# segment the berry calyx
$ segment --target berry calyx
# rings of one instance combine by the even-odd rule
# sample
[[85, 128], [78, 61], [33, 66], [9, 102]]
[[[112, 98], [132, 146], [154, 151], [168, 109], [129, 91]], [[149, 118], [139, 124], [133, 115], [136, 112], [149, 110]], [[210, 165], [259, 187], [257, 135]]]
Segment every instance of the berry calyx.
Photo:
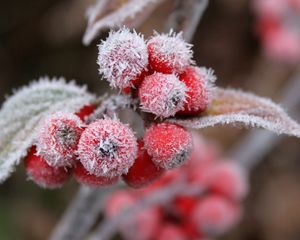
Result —
[[39, 127], [37, 135], [37, 153], [44, 158], [50, 166], [60, 167], [67, 166], [72, 166], [76, 158], [76, 153], [77, 147], [81, 134], [83, 131], [83, 124], [79, 117], [74, 114], [70, 113], [64, 113], [58, 112], [52, 115], [51, 115], [44, 120]]
[[174, 116], [179, 110], [183, 110], [183, 106], [186, 99], [186, 94], [187, 88], [185, 84], [178, 79], [175, 75], [171, 74], [155, 73], [146, 77], [140, 86], [138, 95], [140, 100], [141, 108], [143, 111], [152, 113], [157, 116], [167, 118], [165, 117]]
[[131, 33], [129, 29], [123, 28], [117, 31], [110, 31], [108, 38], [99, 45], [99, 53], [97, 62], [99, 66], [99, 73], [103, 75], [110, 83], [111, 87], [123, 89], [124, 88], [133, 86], [133, 81], [145, 70], [147, 69], [148, 63], [148, 56], [147, 47], [142, 35], [138, 34], [134, 31]]
[[213, 74], [212, 70], [202, 67], [202, 68], [190, 66], [185, 69], [184, 73], [180, 75], [180, 80], [185, 83], [188, 89], [186, 93], [187, 97], [186, 96], [186, 101], [184, 104], [184, 109], [177, 114], [186, 115], [192, 115], [200, 113], [206, 110], [210, 102], [210, 92], [212, 87], [212, 83], [214, 82], [216, 78]]
[[35, 146], [32, 146], [28, 153], [27, 157], [25, 159], [25, 168], [28, 176], [30, 180], [34, 181], [35, 183], [41, 187], [46, 188], [52, 189], [61, 187], [68, 179], [71, 173], [72, 172], [68, 169], [63, 167], [53, 167], [49, 165], [43, 157], [37, 155], [36, 148]]
[[187, 160], [192, 150], [192, 139], [190, 133], [184, 128], [178, 125], [170, 123], [162, 123], [153, 125], [148, 129], [146, 130], [144, 138], [145, 147], [148, 153], [152, 158], [154, 163], [162, 168], [167, 169], [171, 169], [180, 165], [186, 160]]
[[149, 56], [149, 63], [151, 68], [155, 71], [168, 74], [173, 73], [181, 73], [189, 65], [193, 63], [192, 58], [193, 53], [191, 49], [192, 45], [187, 43], [183, 40], [182, 33], [177, 34], [171, 31], [169, 34], [156, 34], [148, 41], [147, 45]]
[[78, 147], [78, 156], [81, 163], [88, 172], [97, 176], [111, 177], [119, 176], [127, 173], [129, 168], [132, 166], [137, 155], [137, 141], [132, 130], [126, 125], [117, 120], [107, 118], [105, 119], [97, 120], [89, 125], [84, 131], [81, 136]]
[[144, 143], [142, 140], [138, 140], [138, 152], [137, 157], [134, 163], [129, 169], [127, 174], [123, 175], [123, 179], [129, 186], [137, 188], [142, 187], [150, 183], [162, 175], [164, 171], [165, 170], [157, 166], [153, 163], [152, 159], [148, 154], [145, 148], [144, 147]]
[[74, 168], [74, 172], [73, 170], [74, 176], [75, 178], [78, 183], [86, 185], [90, 187], [97, 187], [108, 186], [114, 184], [118, 181], [118, 177], [109, 178], [107, 177], [98, 176], [91, 174], [84, 168], [80, 162], [78, 162]]

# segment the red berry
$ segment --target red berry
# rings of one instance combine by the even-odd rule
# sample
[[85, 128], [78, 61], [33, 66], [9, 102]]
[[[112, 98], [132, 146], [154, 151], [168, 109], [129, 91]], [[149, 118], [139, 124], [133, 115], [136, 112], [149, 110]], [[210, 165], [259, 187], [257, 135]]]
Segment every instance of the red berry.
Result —
[[161, 227], [159, 232], [157, 238], [154, 239], [161, 240], [188, 240], [188, 236], [186, 236], [185, 232], [179, 227], [181, 226], [177, 226], [174, 224], [168, 223], [170, 224], [165, 224], [162, 226]]
[[95, 111], [96, 107], [95, 105], [87, 105], [83, 106], [77, 113], [74, 113], [83, 121], [84, 121], [86, 117], [87, 117], [93, 113]]
[[69, 166], [73, 165], [76, 158], [76, 153], [77, 147], [81, 134], [83, 131], [83, 124], [81, 120], [76, 115], [69, 113], [64, 113], [58, 112], [46, 118], [41, 124], [38, 130], [37, 137], [37, 153], [43, 157], [47, 162], [51, 166], [60, 167], [65, 166]]
[[211, 196], [204, 197], [195, 207], [193, 211], [192, 217], [192, 221], [197, 225], [200, 232], [203, 232], [211, 236], [219, 235], [227, 231], [237, 223], [240, 219], [241, 211], [238, 205], [234, 203], [229, 201], [221, 196], [215, 195], [209, 195]]
[[197, 203], [197, 198], [190, 196], [178, 196], [174, 201], [174, 203], [173, 204], [175, 209], [173, 210], [183, 218], [185, 218], [190, 215], [193, 209]]
[[150, 39], [147, 44], [148, 51], [149, 55], [149, 63], [151, 68], [156, 71], [163, 73], [180, 73], [189, 65], [194, 62], [191, 60], [193, 54], [191, 49], [192, 45], [185, 42], [182, 37], [182, 33], [176, 34], [171, 31], [169, 34], [160, 34], [162, 35], [157, 34]]
[[86, 186], [93, 187], [98, 187], [111, 185], [117, 182], [118, 181], [118, 177], [115, 177], [111, 178], [93, 175], [88, 172], [82, 165], [80, 162], [78, 162], [75, 167], [73, 172], [74, 174], [75, 179], [81, 184], [88, 185]]
[[243, 199], [246, 195], [248, 191], [248, 185], [246, 176], [244, 171], [239, 166], [232, 162], [224, 162], [220, 163], [215, 163], [207, 172], [207, 176], [208, 186], [210, 190], [216, 193], [221, 194], [231, 199], [235, 200], [239, 200]]
[[78, 147], [78, 156], [83, 166], [89, 173], [98, 176], [111, 177], [119, 176], [127, 173], [129, 168], [132, 166], [137, 155], [137, 141], [132, 130], [126, 125], [117, 120], [107, 119], [102, 119], [94, 122], [85, 129], [80, 139]]
[[140, 35], [135, 32], [130, 32], [130, 29], [123, 28], [115, 32], [110, 32], [108, 38], [99, 45], [99, 53], [98, 58], [99, 72], [109, 81], [111, 86], [117, 88], [121, 88], [130, 87], [134, 84], [132, 81], [136, 79], [143, 71], [147, 69], [148, 63], [148, 56], [147, 47], [142, 35]]
[[184, 104], [184, 110], [180, 111], [179, 114], [188, 115], [192, 115], [200, 113], [206, 110], [210, 102], [210, 92], [212, 87], [212, 83], [216, 80], [212, 70], [204, 68], [192, 67], [186, 68], [184, 73], [180, 76], [180, 80], [185, 83], [188, 89], [186, 93], [186, 101]]
[[148, 129], [146, 131], [144, 138], [145, 147], [149, 155], [153, 157], [153, 161], [156, 165], [166, 169], [170, 169], [178, 166], [182, 164], [189, 156], [192, 150], [192, 141], [190, 133], [184, 128], [178, 125], [170, 123], [162, 123], [153, 125]]
[[111, 194], [106, 201], [105, 210], [105, 215], [108, 217], [112, 217], [117, 215], [129, 208], [133, 206], [135, 201], [134, 197], [129, 194], [130, 193], [124, 190], [119, 190], [121, 191], [117, 191]]
[[127, 174], [123, 175], [124, 180], [129, 186], [137, 188], [142, 187], [150, 183], [162, 175], [164, 171], [163, 169], [157, 166], [153, 163], [152, 159], [144, 148], [144, 143], [141, 139], [138, 142], [138, 153], [137, 158], [134, 163], [129, 170]]
[[167, 117], [175, 115], [178, 111], [183, 109], [183, 106], [186, 100], [186, 93], [187, 89], [186, 85], [179, 80], [175, 75], [171, 74], [155, 73], [147, 77], [146, 76], [139, 89], [139, 97], [142, 110], [148, 112], [152, 113], [160, 117]]
[[25, 166], [28, 177], [38, 185], [44, 188], [47, 188], [52, 189], [61, 187], [68, 179], [70, 175], [71, 171], [66, 168], [62, 167], [53, 167], [49, 166], [43, 157], [37, 155], [35, 146], [33, 146], [29, 151], [29, 152], [25, 160]]

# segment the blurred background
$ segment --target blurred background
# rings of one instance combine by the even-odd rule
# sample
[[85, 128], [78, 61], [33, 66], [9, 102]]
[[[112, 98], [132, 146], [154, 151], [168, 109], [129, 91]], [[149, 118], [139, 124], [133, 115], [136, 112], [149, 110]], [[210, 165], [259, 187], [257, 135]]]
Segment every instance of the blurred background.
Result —
[[[75, 79], [80, 84], [87, 84], [90, 91], [100, 94], [108, 91], [108, 84], [100, 79], [96, 62], [97, 56], [97, 44], [100, 38], [104, 38], [108, 33], [104, 33], [88, 47], [83, 46], [82, 37], [86, 27], [85, 12], [88, 6], [95, 1], [89, 0], [28, 0], [2, 1], [0, 11], [0, 103], [15, 89], [41, 76], [63, 76], [68, 80]], [[298, 61], [282, 61], [262, 49], [266, 46], [261, 35], [261, 26], [251, 0], [211, 0], [193, 39], [195, 57], [197, 64], [213, 68], [218, 77], [217, 84], [221, 86], [228, 86], [254, 92], [272, 99], [276, 102], [280, 101], [281, 90], [300, 67]], [[219, 239], [268, 240], [284, 239], [288, 240], [300, 239], [300, 156], [299, 139], [284, 137], [280, 144], [269, 153], [251, 174], [251, 191], [245, 203], [245, 213], [241, 223]], [[22, 163], [11, 178], [0, 186], [0, 240], [21, 239], [27, 240], [46, 239], [79, 187], [73, 180], [60, 190], [44, 190], [27, 180]], [[218, 127], [200, 132], [220, 145], [225, 154], [248, 130], [225, 127]], [[172, 1], [168, 0], [155, 10], [151, 16], [138, 30], [148, 35], [155, 29], [159, 31], [163, 29], [163, 24], [172, 7]], [[296, 27], [300, 30], [300, 17], [293, 20]]]

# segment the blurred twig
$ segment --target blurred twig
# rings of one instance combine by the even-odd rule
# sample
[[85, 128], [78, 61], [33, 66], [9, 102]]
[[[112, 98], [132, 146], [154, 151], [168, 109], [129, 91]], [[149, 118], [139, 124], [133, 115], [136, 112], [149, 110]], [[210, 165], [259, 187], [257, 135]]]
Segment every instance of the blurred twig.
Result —
[[[262, 130], [254, 130], [249, 133], [240, 141], [234, 146], [228, 154], [229, 158], [236, 159], [247, 171], [251, 171], [263, 158], [266, 155], [285, 137], [281, 135], [278, 136], [268, 131]], [[300, 113], [297, 107], [300, 103], [300, 70], [288, 81], [286, 88], [282, 91], [282, 98], [281, 102], [284, 107], [288, 109], [291, 115], [295, 115], [299, 117]]]
[[199, 23], [208, 5], [209, 1], [210, 0], [176, 0], [174, 6], [174, 10], [167, 21], [166, 28], [167, 33], [170, 29], [172, 29], [176, 32], [184, 31], [183, 32], [183, 36], [186, 41], [190, 42], [192, 39]]

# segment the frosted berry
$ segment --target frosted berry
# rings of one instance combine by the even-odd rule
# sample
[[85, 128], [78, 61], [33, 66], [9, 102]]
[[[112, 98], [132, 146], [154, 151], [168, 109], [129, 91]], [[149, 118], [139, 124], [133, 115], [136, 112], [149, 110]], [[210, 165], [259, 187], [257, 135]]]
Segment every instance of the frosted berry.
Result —
[[117, 182], [118, 181], [118, 177], [115, 177], [111, 178], [93, 175], [88, 172], [82, 165], [82, 164], [78, 162], [75, 167], [73, 172], [74, 174], [75, 179], [81, 184], [87, 185], [87, 186], [91, 187], [95, 187], [108, 186], [113, 184]]
[[186, 240], [190, 239], [188, 237], [180, 226], [175, 225], [175, 224], [168, 223], [163, 225], [162, 225], [159, 232], [158, 233], [157, 240]]
[[87, 105], [83, 106], [78, 112], [74, 113], [83, 121], [90, 115], [95, 111], [96, 107], [95, 105]]
[[171, 31], [169, 34], [160, 34], [162, 35], [157, 34], [150, 39], [147, 44], [148, 51], [149, 55], [149, 61], [150, 67], [154, 70], [158, 72], [165, 73], [181, 73], [189, 65], [193, 63], [192, 58], [193, 53], [191, 49], [192, 45], [187, 43], [183, 40], [182, 33], [177, 34]]
[[68, 179], [71, 173], [71, 171], [66, 168], [62, 167], [52, 167], [48, 165], [48, 164], [43, 157], [37, 155], [35, 146], [33, 146], [29, 151], [29, 152], [25, 160], [25, 166], [28, 177], [38, 185], [44, 188], [47, 188], [52, 189], [61, 187]]
[[240, 167], [235, 164], [231, 162], [223, 162], [214, 164], [211, 168], [207, 170], [207, 176], [208, 186], [210, 190], [216, 193], [221, 194], [231, 199], [235, 200], [239, 200], [243, 199], [246, 195], [248, 191], [248, 185], [246, 176], [244, 171]]
[[104, 119], [98, 120], [89, 125], [83, 132], [78, 145], [78, 156], [83, 166], [89, 173], [97, 176], [112, 177], [119, 176], [127, 173], [129, 168], [132, 166], [137, 155], [137, 141], [132, 130], [126, 125], [117, 120], [109, 119]]
[[166, 169], [170, 169], [178, 166], [182, 164], [189, 157], [192, 150], [192, 139], [190, 133], [184, 128], [178, 125], [170, 123], [162, 123], [153, 125], [148, 129], [146, 130], [144, 138], [145, 147], [149, 155], [153, 157], [153, 161], [156, 165]]
[[153, 163], [152, 159], [144, 148], [144, 143], [141, 139], [138, 142], [138, 153], [137, 158], [134, 163], [129, 170], [127, 174], [123, 175], [123, 179], [129, 186], [139, 188], [137, 187], [142, 187], [150, 183], [162, 175], [164, 171], [165, 170], [157, 166]]
[[188, 89], [186, 93], [187, 97], [186, 96], [186, 101], [184, 104], [184, 110], [180, 111], [179, 114], [189, 115], [193, 115], [202, 112], [206, 110], [210, 102], [210, 95], [212, 84], [216, 79], [213, 74], [212, 70], [204, 68], [194, 67], [192, 66], [185, 69], [184, 73], [180, 75], [180, 80], [185, 83]]
[[45, 158], [45, 159], [50, 166], [60, 167], [65, 166], [71, 166], [74, 162], [76, 158], [76, 153], [77, 147], [81, 134], [83, 130], [83, 124], [79, 117], [74, 114], [70, 113], [64, 113], [58, 112], [52, 115], [51, 115], [44, 120], [39, 127], [37, 135], [37, 150], [38, 154]]
[[178, 79], [175, 75], [171, 74], [155, 73], [147, 77], [146, 76], [139, 89], [139, 96], [141, 107], [143, 111], [152, 113], [160, 117], [167, 117], [175, 115], [179, 110], [183, 110], [183, 106], [186, 100], [186, 94], [187, 88], [185, 84]]
[[135, 201], [134, 197], [131, 195], [130, 195], [128, 191], [120, 190], [121, 191], [117, 191], [110, 195], [106, 201], [105, 210], [105, 215], [108, 217], [112, 217], [117, 215], [134, 205]]
[[197, 224], [199, 231], [207, 234], [211, 236], [219, 235], [227, 231], [237, 223], [240, 219], [241, 211], [238, 205], [234, 203], [229, 201], [221, 196], [215, 195], [211, 195], [202, 199], [194, 209], [191, 217], [194, 223]]
[[99, 45], [99, 53], [98, 58], [99, 72], [109, 81], [111, 86], [120, 89], [132, 86], [132, 81], [138, 78], [141, 73], [147, 68], [148, 64], [148, 56], [147, 47], [142, 35], [132, 32], [131, 33], [129, 29], [123, 28], [117, 31], [110, 31], [108, 38]]

